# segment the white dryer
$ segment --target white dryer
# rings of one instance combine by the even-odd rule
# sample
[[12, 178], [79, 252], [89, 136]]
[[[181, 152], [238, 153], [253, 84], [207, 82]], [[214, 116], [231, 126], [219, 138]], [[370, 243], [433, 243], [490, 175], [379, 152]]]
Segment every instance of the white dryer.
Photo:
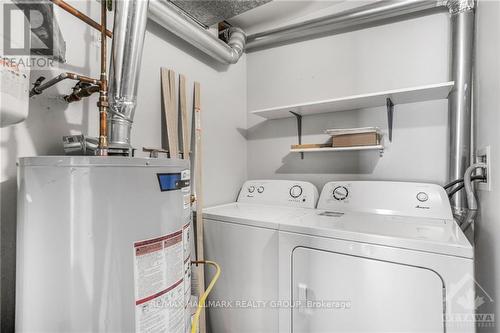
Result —
[[[205, 258], [219, 262], [222, 269], [220, 278], [210, 295], [207, 314], [208, 326], [213, 333], [247, 332], [252, 333], [274, 333], [278, 331], [278, 309], [270, 304], [278, 299], [278, 231], [280, 222], [311, 213], [315, 208], [318, 197], [318, 191], [314, 185], [306, 182], [278, 180], [254, 180], [244, 183], [236, 202], [204, 209], [204, 228]], [[208, 269], [207, 277], [212, 276], [214, 272]]]
[[326, 184], [320, 196], [317, 212], [280, 223], [279, 242], [279, 295], [282, 302], [280, 310], [280, 333], [369, 332], [474, 332], [474, 307], [473, 248], [453, 219], [447, 195], [440, 186], [428, 184], [388, 182], [353, 181], [349, 182], [333, 182]]

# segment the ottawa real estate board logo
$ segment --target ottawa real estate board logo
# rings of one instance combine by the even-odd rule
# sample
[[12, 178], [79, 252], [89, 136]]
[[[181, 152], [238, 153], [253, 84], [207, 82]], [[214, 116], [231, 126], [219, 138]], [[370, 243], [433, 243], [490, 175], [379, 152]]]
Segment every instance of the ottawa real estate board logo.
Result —
[[447, 317], [447, 322], [448, 326], [453, 326], [466, 327], [475, 326], [479, 328], [495, 328], [495, 314], [487, 311], [491, 306], [494, 301], [491, 296], [471, 275], [467, 274], [460, 280], [455, 283], [451, 284], [448, 293], [449, 298], [453, 309]]

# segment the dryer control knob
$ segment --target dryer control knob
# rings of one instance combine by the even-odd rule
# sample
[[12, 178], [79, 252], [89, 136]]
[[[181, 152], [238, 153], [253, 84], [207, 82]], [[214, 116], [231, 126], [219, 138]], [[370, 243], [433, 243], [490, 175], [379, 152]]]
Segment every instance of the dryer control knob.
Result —
[[291, 197], [293, 198], [297, 198], [301, 196], [303, 192], [303, 191], [302, 187], [298, 185], [293, 185], [295, 186], [292, 186], [289, 192]]
[[248, 191], [249, 193], [253, 193], [255, 191], [255, 187], [254, 186], [250, 186], [249, 188], [248, 186]]
[[339, 200], [344, 200], [348, 197], [349, 193], [347, 188], [344, 186], [338, 186], [336, 187], [335, 187], [332, 194], [333, 194], [334, 199]]
[[263, 186], [259, 186], [257, 189], [258, 193], [263, 193], [264, 191], [264, 187]]

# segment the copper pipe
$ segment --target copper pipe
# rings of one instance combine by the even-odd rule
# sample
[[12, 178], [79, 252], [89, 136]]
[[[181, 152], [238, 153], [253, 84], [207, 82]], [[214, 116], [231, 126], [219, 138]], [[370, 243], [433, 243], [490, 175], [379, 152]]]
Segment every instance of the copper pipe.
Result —
[[33, 87], [30, 92], [30, 97], [41, 94], [45, 90], [61, 81], [68, 79], [76, 80], [82, 82], [92, 84], [96, 84], [96, 85], [100, 84], [100, 80], [95, 79], [77, 74], [69, 72], [65, 72], [51, 79], [44, 83], [42, 83], [45, 78], [40, 78], [37, 80], [38, 84]]
[[92, 84], [100, 84], [100, 81], [96, 79], [91, 78], [86, 76], [81, 75], [68, 72], [69, 73], [65, 73], [69, 76], [67, 77], [70, 78], [74, 80], [77, 80], [81, 82]]
[[68, 103], [76, 102], [81, 100], [82, 98], [91, 96], [94, 93], [99, 92], [101, 86], [97, 85], [88, 85], [90, 86], [81, 87], [77, 87], [73, 88], [73, 92], [69, 95], [64, 96], [64, 100]]
[[[101, 25], [93, 20], [89, 17], [67, 3], [65, 1], [61, 0], [51, 0], [52, 2], [64, 10], [97, 30], [101, 31], [102, 29]], [[112, 38], [112, 32], [108, 30], [104, 30], [106, 31], [105, 35], [111, 38]], [[104, 0], [102, 0], [103, 3], [107, 2]]]
[[101, 68], [100, 81], [99, 100], [98, 104], [99, 110], [99, 145], [98, 154], [102, 156], [106, 156], [108, 152], [107, 125], [108, 97], [107, 68], [107, 41], [106, 37], [107, 15], [106, 0], [101, 0]]

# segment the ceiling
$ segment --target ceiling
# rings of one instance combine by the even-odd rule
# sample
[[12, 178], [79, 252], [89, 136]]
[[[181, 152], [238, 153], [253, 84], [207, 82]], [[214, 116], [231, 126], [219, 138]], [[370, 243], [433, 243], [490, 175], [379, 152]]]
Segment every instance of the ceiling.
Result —
[[210, 26], [262, 5], [272, 0], [169, 0], [200, 23], [206, 26]]

